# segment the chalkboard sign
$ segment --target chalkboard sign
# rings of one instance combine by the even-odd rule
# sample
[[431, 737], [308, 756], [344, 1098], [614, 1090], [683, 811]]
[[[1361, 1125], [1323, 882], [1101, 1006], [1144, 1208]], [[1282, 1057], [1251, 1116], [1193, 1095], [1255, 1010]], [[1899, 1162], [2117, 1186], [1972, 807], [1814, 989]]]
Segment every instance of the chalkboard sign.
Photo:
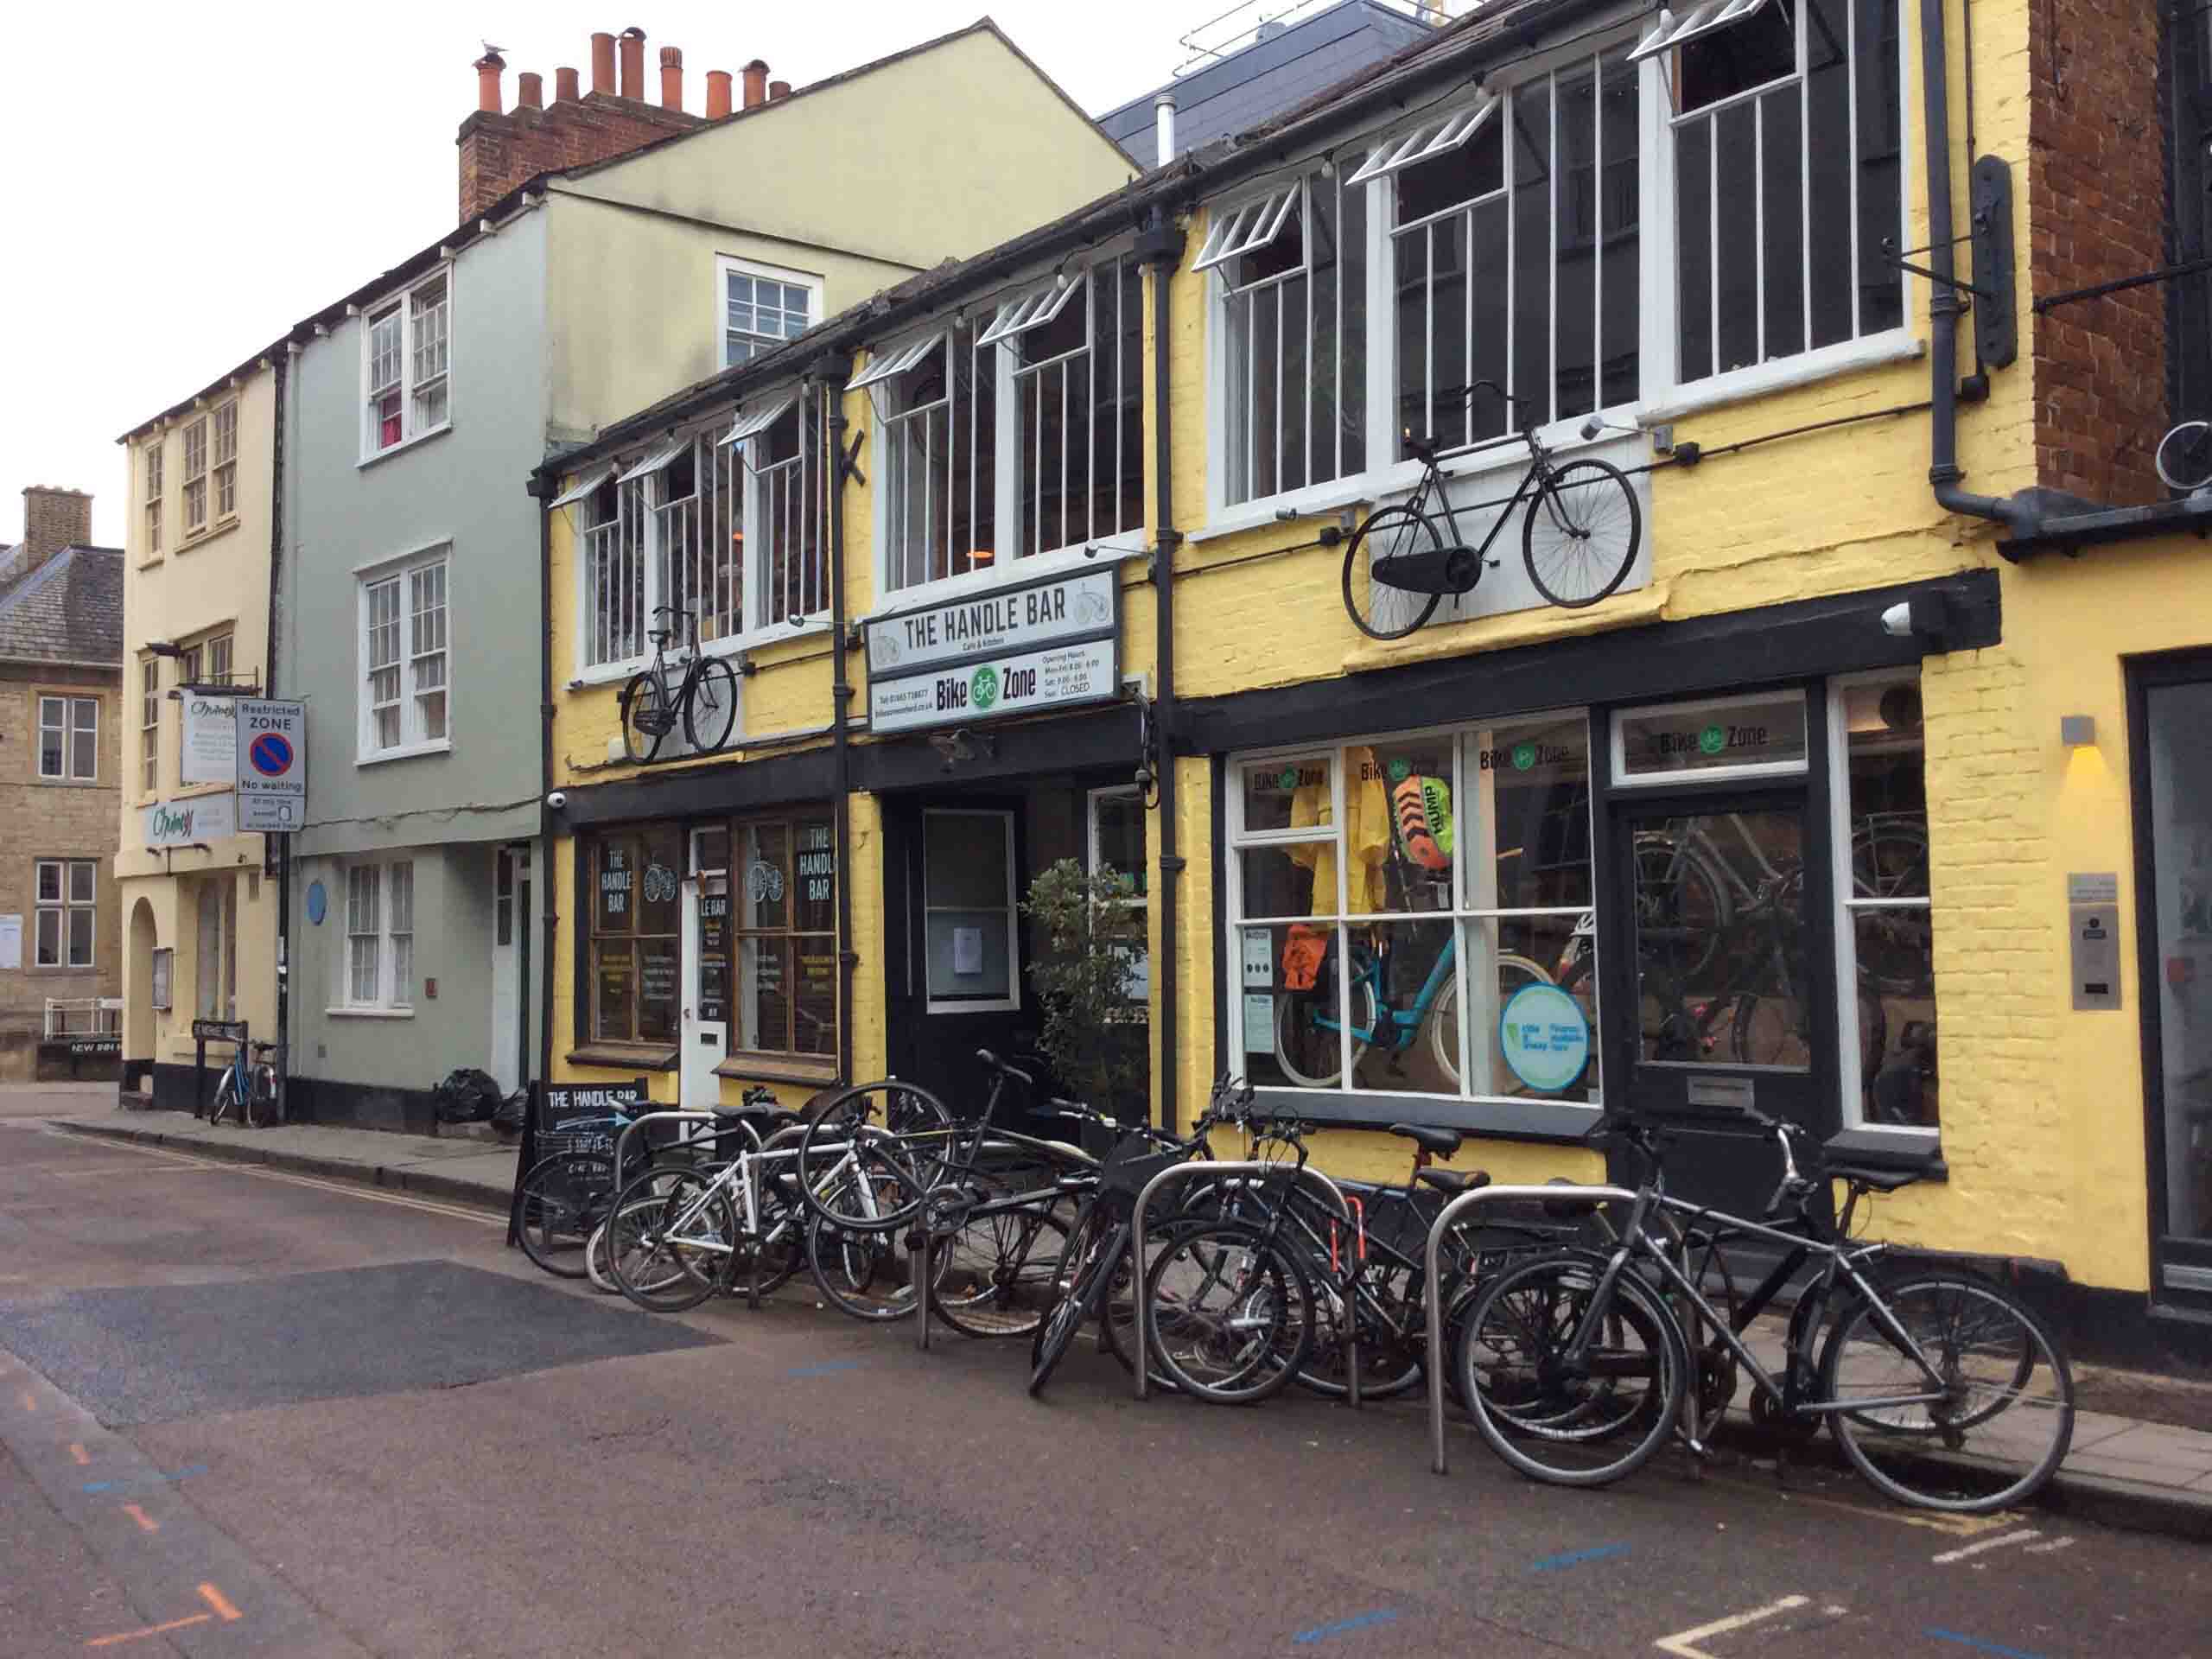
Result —
[[[531, 1084], [531, 1105], [525, 1116], [512, 1197], [507, 1244], [518, 1246], [523, 1185], [530, 1172], [543, 1159], [558, 1155], [567, 1160], [563, 1169], [578, 1191], [613, 1191], [619, 1184], [613, 1160], [620, 1129], [607, 1121], [616, 1114], [633, 1117], [652, 1110], [647, 1079], [642, 1077], [624, 1084]], [[632, 1170], [644, 1149], [632, 1143]]]
[[642, 1077], [621, 1084], [549, 1084], [541, 1089], [537, 1128], [540, 1135], [568, 1132], [567, 1125], [585, 1121], [601, 1122], [617, 1113], [633, 1117], [651, 1109], [647, 1078]]

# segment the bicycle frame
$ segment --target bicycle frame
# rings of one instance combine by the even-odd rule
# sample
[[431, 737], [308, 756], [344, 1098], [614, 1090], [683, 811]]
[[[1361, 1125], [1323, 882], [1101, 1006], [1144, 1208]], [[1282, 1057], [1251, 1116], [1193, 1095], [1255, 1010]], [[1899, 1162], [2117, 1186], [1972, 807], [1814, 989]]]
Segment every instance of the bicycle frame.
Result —
[[[1530, 464], [1509, 498], [1505, 499], [1493, 524], [1478, 547], [1472, 549], [1478, 568], [1520, 505], [1551, 476], [1550, 457], [1530, 427], [1523, 426], [1518, 435], [1530, 450]], [[1406, 504], [1415, 513], [1426, 515], [1431, 496], [1440, 505], [1443, 518], [1449, 524], [1456, 545], [1465, 546], [1457, 519], [1457, 512], [1442, 479], [1439, 454], [1433, 451], [1423, 456], [1424, 474]], [[1472, 513], [1499, 503], [1470, 504], [1465, 510]]]
[[[1367, 950], [1365, 961], [1352, 975], [1353, 982], [1367, 982], [1372, 984], [1380, 1024], [1386, 1019], [1390, 1027], [1386, 1038], [1356, 1024], [1351, 1028], [1354, 1037], [1371, 1046], [1384, 1046], [1392, 1050], [1408, 1049], [1416, 1044], [1420, 1029], [1454, 970], [1456, 957], [1456, 933], [1448, 938], [1409, 1008], [1393, 1007], [1385, 994], [1384, 969], [1389, 952]], [[1317, 1006], [1311, 1015], [1315, 1028], [1333, 1032], [1344, 1030], [1343, 1020], [1322, 1013]]]

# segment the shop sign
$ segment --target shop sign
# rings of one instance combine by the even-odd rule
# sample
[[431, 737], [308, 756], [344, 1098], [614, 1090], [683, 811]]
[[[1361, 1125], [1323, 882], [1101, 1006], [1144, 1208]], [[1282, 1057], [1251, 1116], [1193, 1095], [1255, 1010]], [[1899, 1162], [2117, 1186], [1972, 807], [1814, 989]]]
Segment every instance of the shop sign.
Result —
[[305, 820], [307, 741], [303, 703], [296, 701], [235, 698], [235, 773], [239, 827], [249, 831], [289, 831], [301, 828]]
[[1745, 771], [1755, 767], [1765, 772], [1802, 771], [1807, 764], [1807, 702], [1796, 690], [1778, 694], [1726, 698], [1622, 711], [1615, 716], [1618, 775], [1626, 780]]
[[142, 814], [143, 844], [149, 849], [207, 843], [236, 833], [235, 802], [232, 794], [222, 793], [171, 802], [160, 802], [144, 808]]
[[1526, 985], [1509, 1000], [1499, 1019], [1501, 1055], [1516, 1076], [1530, 1089], [1550, 1094], [1568, 1088], [1580, 1078], [1590, 1056], [1590, 1029], [1580, 1006], [1571, 995], [1553, 984]]
[[184, 699], [180, 772], [183, 785], [232, 783], [237, 771], [235, 701], [232, 697], [194, 695]]
[[872, 621], [868, 628], [871, 728], [879, 733], [963, 724], [1118, 696], [1118, 587], [1114, 569], [1104, 568]]

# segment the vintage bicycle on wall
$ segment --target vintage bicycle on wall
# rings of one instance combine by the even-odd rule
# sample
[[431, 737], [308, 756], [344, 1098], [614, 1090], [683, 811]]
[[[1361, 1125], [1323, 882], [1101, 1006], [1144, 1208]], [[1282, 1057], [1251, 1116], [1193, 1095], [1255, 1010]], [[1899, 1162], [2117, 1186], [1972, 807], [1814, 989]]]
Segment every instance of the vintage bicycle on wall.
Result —
[[[661, 605], [653, 608], [653, 615], [677, 620], [670, 626], [648, 631], [654, 650], [650, 665], [626, 682], [620, 696], [622, 735], [626, 758], [640, 765], [653, 760], [679, 718], [692, 751], [703, 753], [719, 750], [729, 737], [737, 713], [737, 677], [726, 658], [705, 657], [699, 647], [697, 612]], [[679, 642], [680, 670], [667, 660], [665, 644], [688, 631], [689, 646]]]
[[1424, 464], [1421, 478], [1408, 500], [1371, 512], [1352, 534], [1344, 565], [1343, 590], [1347, 613], [1362, 632], [1380, 640], [1404, 638], [1427, 622], [1446, 597], [1459, 598], [1474, 590], [1484, 569], [1497, 565], [1489, 553], [1517, 509], [1526, 505], [1522, 523], [1523, 562], [1532, 585], [1552, 605], [1584, 608], [1610, 595], [1629, 575], [1640, 544], [1641, 513], [1634, 488], [1626, 475], [1606, 461], [1586, 458], [1558, 464], [1538, 436], [1529, 405], [1490, 379], [1479, 379], [1459, 390], [1467, 397], [1484, 389], [1498, 396], [1515, 413], [1516, 430], [1529, 452], [1529, 466], [1478, 546], [1468, 545], [1439, 470], [1440, 443], [1406, 434], [1405, 449]]

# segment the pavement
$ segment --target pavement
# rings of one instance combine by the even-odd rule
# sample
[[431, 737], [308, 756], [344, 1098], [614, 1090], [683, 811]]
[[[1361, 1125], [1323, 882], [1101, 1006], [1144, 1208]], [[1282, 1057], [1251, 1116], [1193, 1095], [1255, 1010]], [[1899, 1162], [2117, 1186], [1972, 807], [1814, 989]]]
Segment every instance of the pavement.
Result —
[[[2076, 1364], [2078, 1409], [2070, 1454], [2042, 1501], [2050, 1509], [2110, 1524], [2212, 1541], [2212, 1432], [2189, 1424], [2212, 1424], [2212, 1384]], [[86, 1104], [112, 1084], [41, 1085], [51, 1127], [68, 1132], [376, 1187], [506, 1212], [514, 1181], [518, 1150], [473, 1138], [414, 1136], [309, 1125], [258, 1129], [210, 1125], [177, 1112], [86, 1111]], [[2118, 1397], [2169, 1421], [2092, 1408], [2096, 1400]], [[813, 1300], [813, 1288], [804, 1278], [782, 1294], [787, 1300]], [[20, 1091], [0, 1090], [0, 1118], [30, 1114], [10, 1109]], [[1378, 1409], [1402, 1414], [1414, 1408], [1386, 1404]]]
[[918, 1352], [911, 1325], [870, 1328], [787, 1294], [754, 1312], [731, 1298], [665, 1319], [538, 1273], [503, 1243], [499, 1215], [388, 1188], [66, 1133], [22, 1117], [0, 1122], [0, 1644], [10, 1659], [86, 1655], [429, 1656], [783, 1653], [1033, 1659], [1035, 1655], [1255, 1656], [1671, 1655], [1681, 1659], [1943, 1659], [1942, 1656], [2212, 1655], [2212, 1552], [2049, 1511], [1959, 1518], [1900, 1510], [1848, 1477], [1808, 1465], [1789, 1478], [1726, 1456], [1702, 1471], [1671, 1452], [1619, 1486], [1582, 1492], [1523, 1482], [1454, 1427], [1451, 1476], [1432, 1476], [1416, 1415], [1381, 1407], [1357, 1413], [1294, 1391], [1250, 1411], [1132, 1397], [1122, 1370], [1079, 1345], [1039, 1400], [1027, 1397], [1028, 1344], [939, 1337]]

